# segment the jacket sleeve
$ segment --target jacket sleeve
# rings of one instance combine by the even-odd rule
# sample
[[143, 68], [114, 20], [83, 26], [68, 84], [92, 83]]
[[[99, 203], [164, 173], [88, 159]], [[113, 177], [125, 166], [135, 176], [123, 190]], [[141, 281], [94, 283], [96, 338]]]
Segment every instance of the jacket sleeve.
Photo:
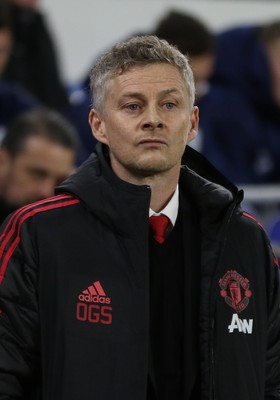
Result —
[[0, 396], [0, 400], [25, 399], [32, 399], [36, 389], [40, 365], [39, 356], [39, 324], [36, 287], [36, 270], [34, 266], [34, 257], [30, 239], [22, 222], [13, 215], [5, 221], [0, 230]]
[[270, 281], [271, 283], [269, 293], [269, 305], [268, 328], [267, 343], [266, 372], [265, 400], [280, 399], [280, 290], [279, 269], [279, 265], [277, 260], [271, 251], [272, 263], [272, 272]]

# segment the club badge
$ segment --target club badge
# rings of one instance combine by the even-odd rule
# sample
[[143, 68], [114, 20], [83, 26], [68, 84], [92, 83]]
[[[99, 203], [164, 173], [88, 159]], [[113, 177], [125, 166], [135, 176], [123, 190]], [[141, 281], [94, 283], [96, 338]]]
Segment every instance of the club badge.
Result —
[[252, 293], [250, 289], [249, 280], [240, 275], [236, 270], [230, 270], [219, 280], [219, 284], [221, 289], [220, 294], [224, 298], [226, 303], [231, 307], [238, 313], [242, 312], [249, 304], [249, 300], [252, 295]]

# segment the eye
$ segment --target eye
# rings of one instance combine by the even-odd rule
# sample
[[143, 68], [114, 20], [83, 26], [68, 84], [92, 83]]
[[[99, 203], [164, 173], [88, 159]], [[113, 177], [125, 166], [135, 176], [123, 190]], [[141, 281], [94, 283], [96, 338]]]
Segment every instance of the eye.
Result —
[[134, 104], [129, 104], [126, 106], [129, 110], [134, 111], [136, 111], [140, 109], [140, 106], [138, 104], [132, 103]]
[[173, 109], [175, 106], [175, 104], [171, 102], [167, 102], [169, 103], [165, 103], [165, 107], [168, 109]]

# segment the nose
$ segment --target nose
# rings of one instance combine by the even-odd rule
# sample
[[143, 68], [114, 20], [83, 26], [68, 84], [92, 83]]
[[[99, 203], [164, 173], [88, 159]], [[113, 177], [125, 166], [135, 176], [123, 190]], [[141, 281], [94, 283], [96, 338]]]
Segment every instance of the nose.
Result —
[[142, 128], [145, 130], [153, 130], [164, 127], [163, 126], [163, 123], [161, 117], [159, 113], [155, 107], [151, 107], [147, 109], [143, 116]]

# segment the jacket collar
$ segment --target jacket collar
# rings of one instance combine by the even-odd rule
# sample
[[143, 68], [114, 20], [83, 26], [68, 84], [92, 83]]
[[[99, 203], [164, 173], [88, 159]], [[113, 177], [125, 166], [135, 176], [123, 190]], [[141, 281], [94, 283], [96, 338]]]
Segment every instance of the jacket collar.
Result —
[[[119, 179], [111, 169], [107, 147], [98, 143], [96, 150], [83, 165], [60, 186], [56, 189], [56, 193], [67, 192], [79, 197], [88, 209], [107, 225], [120, 234], [136, 233], [136, 226], [143, 225], [143, 221], [148, 220], [150, 197], [150, 187], [134, 185]], [[181, 174], [179, 183], [181, 191], [191, 196], [201, 215], [208, 219], [221, 214], [238, 194], [238, 189], [218, 171], [200, 154], [193, 149], [187, 146], [182, 162]]]
[[[56, 193], [68, 192], [79, 198], [89, 211], [118, 234], [123, 235], [134, 233], [138, 234], [135, 227], [148, 218], [149, 205], [150, 201], [150, 188], [146, 186], [140, 186], [131, 184], [122, 180], [115, 175], [111, 168], [108, 154], [107, 147], [98, 143], [95, 151], [84, 164], [81, 165], [76, 172], [65, 181], [56, 189]], [[130, 215], [134, 216], [133, 220]]]

